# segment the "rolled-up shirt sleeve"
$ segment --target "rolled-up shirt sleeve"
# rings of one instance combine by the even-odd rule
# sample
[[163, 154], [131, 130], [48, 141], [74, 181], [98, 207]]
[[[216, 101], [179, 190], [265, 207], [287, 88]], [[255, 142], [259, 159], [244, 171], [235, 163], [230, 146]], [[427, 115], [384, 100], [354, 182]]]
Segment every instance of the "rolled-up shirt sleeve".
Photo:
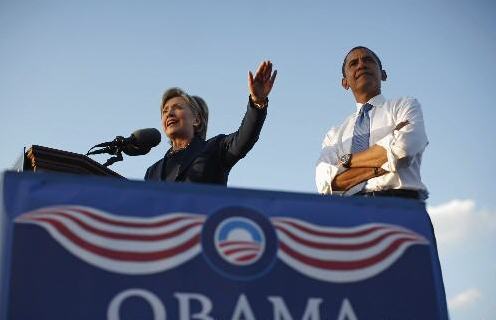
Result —
[[397, 107], [395, 121], [395, 126], [405, 121], [409, 123], [399, 130], [395, 130], [375, 143], [384, 148], [387, 153], [387, 162], [381, 167], [390, 172], [397, 172], [397, 168], [404, 165], [408, 166], [412, 158], [417, 154], [423, 152], [428, 143], [427, 135], [426, 135], [422, 111], [420, 104], [415, 98], [407, 98], [402, 104]]
[[319, 158], [316, 165], [315, 180], [318, 192], [322, 194], [330, 194], [337, 193], [332, 191], [332, 182], [336, 175], [342, 172], [343, 168], [338, 165], [339, 163], [338, 152], [335, 140], [336, 132], [336, 128], [332, 128], [326, 135], [322, 144], [322, 147]]

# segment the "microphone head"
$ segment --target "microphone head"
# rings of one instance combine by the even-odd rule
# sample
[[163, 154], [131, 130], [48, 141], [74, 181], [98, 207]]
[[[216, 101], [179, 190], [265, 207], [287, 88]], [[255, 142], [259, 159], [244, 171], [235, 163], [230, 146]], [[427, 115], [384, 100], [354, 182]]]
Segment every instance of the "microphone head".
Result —
[[153, 128], [147, 128], [143, 129], [137, 130], [131, 134], [130, 138], [128, 138], [130, 142], [123, 148], [123, 152], [128, 155], [132, 156], [143, 155], [149, 153], [150, 149], [156, 146], [160, 143], [161, 139], [161, 134], [157, 129]]

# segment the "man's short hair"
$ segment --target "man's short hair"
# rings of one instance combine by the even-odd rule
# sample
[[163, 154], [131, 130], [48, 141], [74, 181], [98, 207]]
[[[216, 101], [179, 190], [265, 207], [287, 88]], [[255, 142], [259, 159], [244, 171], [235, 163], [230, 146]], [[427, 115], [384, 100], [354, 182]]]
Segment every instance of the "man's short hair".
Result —
[[380, 59], [375, 52], [368, 48], [363, 46], [357, 46], [348, 51], [348, 52], [345, 56], [342, 66], [342, 75], [344, 79], [345, 77], [345, 68], [346, 60], [349, 54], [353, 51], [359, 49], [364, 49], [370, 52], [377, 61], [379, 66], [380, 70], [382, 70], [382, 64]]

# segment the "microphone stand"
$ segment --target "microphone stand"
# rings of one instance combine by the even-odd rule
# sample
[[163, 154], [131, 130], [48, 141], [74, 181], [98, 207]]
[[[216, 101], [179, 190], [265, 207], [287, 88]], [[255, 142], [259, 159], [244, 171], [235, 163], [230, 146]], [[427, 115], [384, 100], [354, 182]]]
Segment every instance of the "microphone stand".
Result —
[[108, 159], [103, 165], [103, 166], [107, 167], [115, 163], [115, 162], [122, 161], [123, 159], [122, 153], [121, 150], [118, 150], [115, 154], [115, 156]]
[[[90, 148], [86, 155], [102, 154], [104, 153], [112, 155], [103, 165], [103, 166], [107, 167], [119, 161], [123, 160], [122, 152], [125, 146], [125, 138], [121, 136], [117, 136], [111, 143], [105, 143], [93, 146], [94, 147]], [[97, 150], [91, 151], [92, 149], [103, 146], [103, 148]]]

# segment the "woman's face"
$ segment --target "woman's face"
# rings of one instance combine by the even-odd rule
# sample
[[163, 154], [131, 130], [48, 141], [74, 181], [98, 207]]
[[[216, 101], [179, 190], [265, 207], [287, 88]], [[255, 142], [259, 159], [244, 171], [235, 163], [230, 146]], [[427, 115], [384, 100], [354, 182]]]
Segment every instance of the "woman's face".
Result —
[[162, 109], [162, 123], [164, 131], [169, 139], [173, 140], [176, 139], [186, 139], [191, 140], [194, 136], [195, 130], [194, 126], [199, 124], [199, 120], [197, 116], [194, 115], [191, 108], [187, 102], [183, 97], [175, 97], [166, 101], [166, 102]]

